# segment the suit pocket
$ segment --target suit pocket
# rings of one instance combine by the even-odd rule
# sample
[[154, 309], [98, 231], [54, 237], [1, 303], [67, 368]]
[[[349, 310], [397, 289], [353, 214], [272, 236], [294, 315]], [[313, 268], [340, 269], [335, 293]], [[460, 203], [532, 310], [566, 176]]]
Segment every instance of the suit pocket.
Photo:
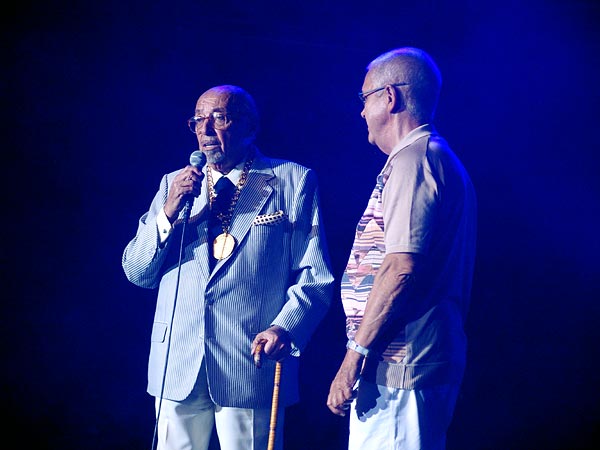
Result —
[[274, 213], [270, 213], [259, 215], [253, 220], [253, 225], [275, 225], [285, 221], [288, 219], [287, 215], [281, 210], [279, 210]]
[[151, 338], [151, 342], [164, 342], [168, 325], [167, 323], [158, 322], [154, 322], [152, 330]]

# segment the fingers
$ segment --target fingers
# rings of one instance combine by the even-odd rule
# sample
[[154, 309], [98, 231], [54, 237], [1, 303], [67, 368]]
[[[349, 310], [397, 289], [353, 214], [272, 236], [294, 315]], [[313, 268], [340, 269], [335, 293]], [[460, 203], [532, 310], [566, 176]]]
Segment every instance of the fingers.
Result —
[[328, 398], [327, 405], [331, 412], [336, 415], [341, 416], [345, 416], [347, 412], [350, 408], [353, 398], [350, 398], [343, 400], [343, 396], [339, 395], [342, 393], [330, 393]]
[[281, 350], [289, 347], [291, 341], [288, 332], [279, 327], [274, 326], [256, 335], [254, 342], [255, 344], [262, 343], [264, 344], [264, 350], [265, 354], [270, 355]]
[[347, 411], [349, 410], [352, 402], [358, 396], [359, 379], [352, 375], [354, 371], [348, 372], [342, 368], [341, 368], [332, 382], [330, 387], [330, 391], [327, 400], [327, 405], [332, 413], [341, 416], [345, 416]]
[[197, 195], [200, 189], [200, 185], [204, 176], [202, 172], [198, 168], [191, 166], [187, 166], [175, 177], [174, 183], [179, 187], [181, 196], [190, 194]]
[[262, 356], [263, 354], [270, 359], [278, 361], [282, 360], [290, 352], [284, 352], [282, 348], [274, 351], [273, 352], [272, 345], [269, 351], [266, 350], [266, 346], [262, 341], [254, 346], [252, 351], [254, 363], [257, 368], [262, 367]]
[[278, 360], [282, 359], [289, 354], [289, 348], [286, 344], [276, 340], [268, 340], [264, 342], [263, 352], [269, 359]]
[[340, 405], [335, 402], [328, 399], [327, 405], [331, 412], [336, 415], [344, 417], [348, 408], [344, 407], [345, 404], [343, 403]]
[[252, 344], [252, 353], [255, 354], [256, 350], [259, 345], [262, 345], [262, 349], [264, 353], [269, 359], [278, 360], [278, 361], [286, 357], [290, 351], [290, 341], [287, 332], [280, 328], [272, 327], [260, 333], [256, 336]]
[[172, 181], [164, 207], [164, 210], [171, 223], [173, 223], [184, 206], [187, 200], [191, 199], [191, 197], [196, 197], [200, 194], [202, 182], [204, 175], [200, 169], [194, 166], [188, 165], [178, 173]]
[[350, 407], [346, 408], [339, 407], [341, 408], [333, 407], [328, 405], [331, 412], [336, 415], [341, 417], [345, 417], [349, 408]]

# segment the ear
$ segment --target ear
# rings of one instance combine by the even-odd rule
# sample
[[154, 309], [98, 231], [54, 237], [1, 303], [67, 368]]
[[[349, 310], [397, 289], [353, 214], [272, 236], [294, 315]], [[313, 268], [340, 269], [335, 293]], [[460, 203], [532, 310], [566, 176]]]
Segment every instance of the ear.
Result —
[[388, 108], [390, 113], [397, 113], [401, 112], [405, 110], [405, 105], [404, 100], [402, 94], [400, 90], [391, 85], [386, 85], [386, 94], [388, 102]]

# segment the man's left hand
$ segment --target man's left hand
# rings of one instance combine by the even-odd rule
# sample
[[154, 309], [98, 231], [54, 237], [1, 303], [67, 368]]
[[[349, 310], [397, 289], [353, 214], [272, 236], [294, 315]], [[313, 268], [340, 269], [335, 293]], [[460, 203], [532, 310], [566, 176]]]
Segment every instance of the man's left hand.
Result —
[[276, 325], [269, 327], [268, 329], [257, 334], [252, 344], [251, 352], [253, 355], [258, 344], [263, 344], [263, 353], [270, 359], [280, 361], [290, 354], [291, 346], [291, 339], [289, 333], [284, 329]]

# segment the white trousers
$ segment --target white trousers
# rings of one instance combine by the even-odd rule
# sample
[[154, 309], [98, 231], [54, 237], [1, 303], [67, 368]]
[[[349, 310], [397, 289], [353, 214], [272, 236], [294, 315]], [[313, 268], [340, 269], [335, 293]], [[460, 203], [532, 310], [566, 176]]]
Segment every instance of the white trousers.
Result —
[[460, 387], [453, 385], [443, 385], [420, 390], [403, 390], [361, 381], [358, 390], [357, 398], [352, 402], [350, 418], [349, 450], [444, 450], [446, 445], [446, 433], [451, 421], [458, 393]]
[[[158, 415], [160, 411], [157, 434], [157, 450], [207, 450], [209, 446], [212, 432], [215, 425], [221, 450], [266, 450], [268, 446], [271, 412], [270, 408], [262, 409], [251, 409], [224, 407], [214, 404], [211, 399], [208, 390], [205, 371], [203, 366], [193, 391], [186, 399], [180, 402], [157, 398], [155, 404]], [[275, 450], [283, 449], [283, 431], [284, 413], [282, 408], [278, 413], [276, 431]]]

